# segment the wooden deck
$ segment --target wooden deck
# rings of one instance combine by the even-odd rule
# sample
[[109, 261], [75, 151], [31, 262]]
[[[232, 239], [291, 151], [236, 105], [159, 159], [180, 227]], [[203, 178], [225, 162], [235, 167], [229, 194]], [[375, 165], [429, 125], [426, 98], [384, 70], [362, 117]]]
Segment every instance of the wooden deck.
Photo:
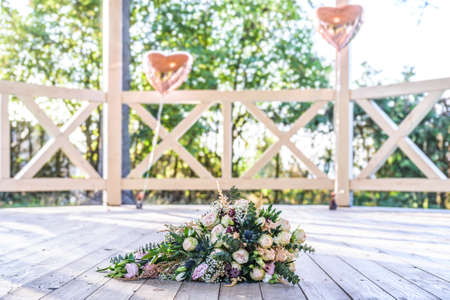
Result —
[[241, 284], [231, 288], [219, 284], [185, 283], [152, 280], [131, 282], [110, 279], [95, 271], [98, 266], [104, 266], [111, 255], [129, 249], [133, 249], [142, 243], [162, 238], [157, 231], [165, 223], [181, 223], [199, 215], [206, 206], [146, 206], [141, 212], [129, 207], [108, 208], [102, 207], [69, 207], [0, 209], [0, 299], [266, 299], [450, 299], [450, 211], [440, 211], [378, 208], [349, 208], [331, 212], [324, 206], [280, 206], [285, 217], [295, 224], [302, 224], [308, 235], [308, 242], [316, 248], [317, 253], [310, 255], [302, 255], [297, 262], [297, 271], [301, 278], [300, 284], [296, 286], [257, 284]]

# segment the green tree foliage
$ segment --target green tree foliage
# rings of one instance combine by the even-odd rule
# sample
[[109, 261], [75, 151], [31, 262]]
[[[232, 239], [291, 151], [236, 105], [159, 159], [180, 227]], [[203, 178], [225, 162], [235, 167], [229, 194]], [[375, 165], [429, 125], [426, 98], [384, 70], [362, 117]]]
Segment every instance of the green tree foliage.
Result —
[[[131, 90], [151, 90], [142, 70], [142, 55], [149, 50], [186, 50], [194, 56], [195, 61], [191, 74], [180, 89], [258, 90], [263, 89], [329, 88], [328, 78], [332, 70], [315, 53], [312, 40], [313, 26], [304, 9], [307, 4], [292, 0], [239, 1], [223, 0], [204, 1], [195, 0], [165, 1], [133, 0], [130, 7], [131, 66]], [[14, 0], [2, 0], [0, 4], [0, 79], [63, 86], [99, 89], [102, 69], [101, 28], [101, 0], [33, 0], [26, 6], [18, 6]], [[256, 135], [263, 129], [243, 106], [237, 103], [233, 105], [233, 176], [240, 176], [276, 139], [269, 134]], [[179, 140], [214, 176], [221, 176], [219, 147], [217, 141], [220, 135], [221, 107], [217, 103]], [[411, 135], [411, 139], [431, 158], [445, 174], [449, 168], [448, 155], [449, 101], [442, 100]], [[42, 127], [24, 119], [12, 120], [12, 174], [16, 173], [42, 146], [49, 138]], [[355, 194], [355, 203], [359, 205], [391, 205], [396, 206], [445, 207], [446, 195], [429, 193], [373, 193], [361, 192]], [[355, 109], [355, 168], [359, 170], [387, 137], [356, 104]], [[333, 174], [332, 109], [331, 104], [311, 121], [303, 132], [310, 137], [311, 148], [330, 140], [314, 161], [325, 173]], [[85, 148], [84, 155], [97, 170], [101, 169], [100, 153], [101, 111], [100, 107], [80, 126]], [[151, 150], [152, 131], [131, 110], [130, 117], [130, 150], [132, 167], [136, 166]], [[309, 107], [311, 103], [270, 102], [257, 105], [284, 131]], [[297, 162], [284, 154], [278, 154], [256, 177], [308, 177], [312, 175]], [[263, 196], [272, 203], [321, 203], [329, 201], [329, 191], [277, 191], [263, 190]], [[154, 165], [147, 175], [153, 177], [197, 177], [174, 152], [167, 152]], [[376, 174], [380, 177], [421, 177], [420, 171], [398, 150]], [[423, 95], [379, 99], [378, 104], [398, 124], [418, 102]], [[211, 198], [211, 194], [188, 191], [151, 193], [152, 198], [158, 201], [196, 203]], [[59, 151], [37, 176], [61, 177], [74, 175], [70, 161]], [[162, 124], [170, 131], [193, 109], [194, 105], [164, 105]], [[58, 119], [52, 107], [59, 99], [41, 99], [39, 103], [54, 121]], [[367, 67], [367, 74], [357, 82], [359, 86], [377, 84], [373, 79], [377, 72]], [[39, 194], [28, 193], [29, 199], [15, 193], [2, 193], [2, 199], [6, 201], [22, 199], [29, 202]], [[80, 107], [78, 103], [63, 99], [66, 108], [72, 115]], [[62, 193], [42, 196], [67, 199], [74, 194]], [[245, 153], [249, 147], [254, 147], [255, 156], [251, 161]], [[147, 109], [156, 117], [157, 105], [146, 105]], [[405, 74], [405, 79], [409, 79], [412, 74]], [[76, 194], [89, 197], [93, 194]]]

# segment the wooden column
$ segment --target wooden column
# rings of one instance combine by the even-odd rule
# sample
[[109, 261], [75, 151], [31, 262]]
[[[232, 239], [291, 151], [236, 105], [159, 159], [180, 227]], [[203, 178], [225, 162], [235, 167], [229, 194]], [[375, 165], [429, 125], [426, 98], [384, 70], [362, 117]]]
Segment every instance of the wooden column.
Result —
[[223, 125], [223, 145], [222, 168], [222, 178], [228, 180], [232, 178], [232, 148], [233, 144], [232, 139], [232, 102], [222, 101]]
[[[353, 105], [350, 101], [349, 82], [349, 46], [336, 53], [336, 97], [334, 113], [336, 144], [335, 162], [336, 166], [335, 197], [336, 201], [339, 206], [351, 206], [352, 202], [352, 194], [350, 190], [350, 183], [352, 172], [352, 164], [353, 160], [352, 149], [353, 125], [352, 126], [353, 114]], [[348, 0], [336, 0], [336, 6], [340, 6], [348, 4]]]
[[106, 181], [106, 187], [103, 197], [103, 202], [109, 205], [121, 205], [121, 162], [122, 158], [121, 153], [121, 114], [122, 108], [121, 103], [122, 81], [122, 0], [103, 0], [103, 88], [106, 93], [107, 102], [104, 106], [103, 127], [103, 175]]
[[4, 94], [0, 94], [0, 179], [6, 179], [10, 177], [10, 129], [8, 108], [9, 100], [9, 96]]

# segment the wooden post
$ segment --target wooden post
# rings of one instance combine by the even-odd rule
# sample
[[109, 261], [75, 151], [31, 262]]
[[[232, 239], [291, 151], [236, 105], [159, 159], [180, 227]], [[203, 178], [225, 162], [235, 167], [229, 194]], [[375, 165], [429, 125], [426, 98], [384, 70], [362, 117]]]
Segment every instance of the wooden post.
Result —
[[9, 95], [0, 94], [0, 179], [6, 179], [10, 177], [10, 129], [8, 108], [9, 100]]
[[[335, 162], [336, 166], [335, 199], [338, 206], [351, 206], [352, 202], [352, 194], [350, 190], [350, 182], [352, 174], [352, 164], [353, 160], [352, 149], [353, 125], [352, 126], [353, 114], [353, 105], [350, 101], [349, 84], [349, 46], [336, 53], [336, 98], [334, 112], [336, 145]], [[340, 6], [348, 4], [348, 0], [336, 0], [336, 6]]]
[[122, 0], [103, 0], [103, 88], [106, 93], [106, 102], [103, 109], [104, 114], [103, 119], [103, 175], [106, 181], [106, 188], [103, 195], [103, 201], [108, 205], [121, 205], [121, 160], [122, 162], [121, 149], [121, 126], [122, 108], [121, 103], [122, 81]]
[[222, 179], [232, 179], [232, 149], [233, 145], [232, 134], [232, 102], [222, 101], [223, 125], [223, 145], [222, 168]]

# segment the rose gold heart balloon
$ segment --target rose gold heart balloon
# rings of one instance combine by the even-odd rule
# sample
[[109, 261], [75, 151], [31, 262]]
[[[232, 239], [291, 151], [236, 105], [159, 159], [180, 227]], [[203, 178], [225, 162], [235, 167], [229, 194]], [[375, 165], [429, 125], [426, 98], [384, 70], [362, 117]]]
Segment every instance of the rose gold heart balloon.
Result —
[[179, 87], [186, 79], [191, 70], [193, 59], [189, 53], [185, 52], [177, 52], [167, 55], [158, 51], [150, 51], [145, 54], [144, 59], [145, 72], [149, 82], [160, 94], [165, 95]]
[[362, 16], [363, 8], [358, 5], [346, 5], [341, 7], [322, 7], [317, 9], [317, 15], [319, 22], [318, 29], [326, 41], [332, 45], [339, 51], [347, 46], [357, 33], [362, 22]]

